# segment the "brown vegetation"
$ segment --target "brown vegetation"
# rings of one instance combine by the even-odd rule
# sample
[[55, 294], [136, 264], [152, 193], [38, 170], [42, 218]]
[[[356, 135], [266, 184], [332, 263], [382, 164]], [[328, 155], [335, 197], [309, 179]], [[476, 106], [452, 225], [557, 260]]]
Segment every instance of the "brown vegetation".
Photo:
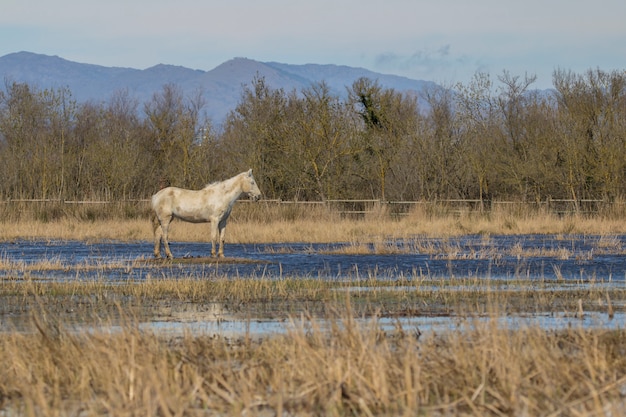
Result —
[[[464, 209], [451, 211], [430, 203], [419, 204], [403, 215], [393, 215], [383, 210], [356, 216], [344, 215], [323, 205], [300, 204], [292, 202], [285, 204], [273, 201], [252, 203], [242, 201], [235, 204], [229, 223], [226, 237], [227, 243], [307, 242], [316, 243], [351, 242], [355, 245], [381, 242], [388, 238], [411, 239], [420, 236], [440, 237], [473, 234], [491, 235], [500, 234], [601, 234], [605, 245], [611, 245], [613, 235], [626, 233], [624, 205], [615, 203], [607, 209], [593, 214], [576, 214], [560, 215], [528, 205], [503, 206], [487, 211]], [[21, 203], [16, 206], [0, 205], [0, 213], [4, 219], [0, 224], [0, 240], [27, 238], [95, 240], [102, 239], [129, 240], [153, 240], [148, 202], [127, 202], [127, 203], [67, 205], [60, 203]], [[170, 232], [172, 241], [208, 241], [209, 226], [174, 221]], [[42, 217], [41, 212], [48, 209], [59, 213], [52, 219]]]
[[66, 89], [41, 91], [32, 86], [7, 82], [0, 94], [0, 200], [24, 198], [71, 200], [134, 200], [147, 198], [166, 184], [196, 189], [211, 181], [224, 179], [252, 167], [261, 189], [268, 198], [295, 201], [322, 201], [332, 199], [363, 199], [433, 201], [445, 199], [472, 199], [487, 203], [498, 200], [536, 202], [551, 199], [571, 199], [579, 206], [586, 200], [612, 201], [625, 196], [626, 170], [626, 105], [626, 75], [621, 71], [608, 72], [597, 69], [580, 74], [555, 70], [552, 92], [533, 91], [534, 76], [516, 77], [505, 71], [494, 83], [487, 74], [478, 74], [469, 84], [421, 92], [419, 96], [383, 88], [372, 80], [360, 79], [349, 87], [347, 97], [335, 94], [323, 83], [296, 92], [271, 89], [263, 79], [255, 79], [242, 89], [241, 100], [219, 128], [202, 116], [203, 101], [198, 97], [184, 97], [176, 85], [167, 85], [147, 103], [139, 103], [126, 92], [117, 92], [101, 104], [75, 102]]
[[98, 327], [80, 332], [70, 330], [46, 316], [33, 315], [34, 333], [0, 333], [0, 408], [10, 415], [143, 415], [207, 415], [419, 415], [430, 416], [453, 415], [619, 415], [624, 406], [623, 388], [625, 384], [624, 330], [586, 330], [571, 328], [560, 331], [548, 331], [535, 327], [509, 328], [497, 320], [498, 304], [487, 304], [493, 315], [488, 321], [463, 320], [457, 330], [438, 334], [420, 335], [419, 330], [396, 326], [395, 331], [381, 331], [374, 317], [365, 325], [358, 325], [350, 311], [350, 302], [343, 304], [344, 313], [330, 314], [320, 320], [313, 317], [293, 318], [293, 326], [286, 334], [257, 339], [244, 335], [236, 339], [187, 333], [179, 338], [166, 338], [149, 330], [141, 330], [131, 317], [119, 328]]

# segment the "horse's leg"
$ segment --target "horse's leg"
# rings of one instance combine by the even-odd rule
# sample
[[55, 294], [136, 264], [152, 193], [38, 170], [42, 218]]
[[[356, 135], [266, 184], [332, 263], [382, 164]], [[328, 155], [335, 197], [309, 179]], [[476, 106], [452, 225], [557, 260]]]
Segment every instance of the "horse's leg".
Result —
[[161, 222], [162, 235], [162, 239], [165, 250], [166, 257], [169, 259], [173, 259], [173, 255], [171, 251], [170, 250], [168, 239], [168, 232], [169, 226], [171, 223], [173, 217], [170, 215], [171, 216], [166, 216]]
[[156, 259], [161, 257], [160, 253], [160, 249], [161, 239], [163, 234], [160, 222], [157, 215], [155, 213], [152, 218], [152, 223], [154, 239], [154, 255]]
[[220, 222], [219, 229], [219, 247], [218, 256], [223, 258], [224, 256], [224, 252], [225, 232], [226, 222]]
[[216, 248], [218, 237], [218, 222], [215, 220], [211, 220], [210, 223], [210, 228], [211, 250], [211, 257], [215, 257], [216, 255]]

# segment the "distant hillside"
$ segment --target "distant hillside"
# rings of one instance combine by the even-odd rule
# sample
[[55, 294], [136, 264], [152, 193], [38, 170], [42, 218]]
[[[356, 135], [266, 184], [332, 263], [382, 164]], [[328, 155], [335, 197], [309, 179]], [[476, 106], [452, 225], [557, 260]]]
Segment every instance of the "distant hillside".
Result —
[[271, 88], [282, 88], [287, 91], [299, 90], [324, 80], [335, 93], [345, 97], [347, 88], [358, 78], [365, 77], [378, 81], [381, 86], [399, 91], [422, 91], [435, 83], [391, 75], [380, 74], [365, 69], [344, 66], [311, 64], [294, 65], [271, 62], [265, 63], [243, 58], [232, 59], [209, 71], [194, 70], [179, 66], [161, 64], [142, 70], [130, 68], [108, 67], [72, 62], [59, 57], [25, 52], [17, 52], [0, 57], [0, 78], [12, 82], [24, 82], [40, 88], [55, 88], [68, 87], [78, 102], [91, 101], [100, 102], [108, 100], [114, 92], [125, 89], [142, 104], [149, 101], [155, 92], [160, 91], [164, 85], [169, 83], [178, 85], [188, 96], [201, 89], [206, 101], [205, 110], [214, 122], [221, 123], [228, 112], [234, 108], [240, 99], [243, 85], [250, 84], [254, 77], [262, 76]]

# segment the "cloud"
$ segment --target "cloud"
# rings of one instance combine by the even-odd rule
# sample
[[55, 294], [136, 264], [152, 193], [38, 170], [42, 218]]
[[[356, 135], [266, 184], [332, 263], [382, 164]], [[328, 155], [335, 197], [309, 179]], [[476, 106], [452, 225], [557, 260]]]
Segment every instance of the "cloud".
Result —
[[407, 53], [391, 52], [387, 52], [379, 54], [375, 57], [373, 65], [375, 69], [382, 72], [386, 71], [396, 73], [400, 73], [408, 77], [434, 80], [442, 82], [446, 81], [451, 82], [457, 81], [461, 78], [467, 78], [466, 74], [472, 74], [481, 70], [484, 66], [479, 59], [473, 59], [466, 55], [455, 53], [451, 44], [445, 44], [432, 48], [426, 47]]

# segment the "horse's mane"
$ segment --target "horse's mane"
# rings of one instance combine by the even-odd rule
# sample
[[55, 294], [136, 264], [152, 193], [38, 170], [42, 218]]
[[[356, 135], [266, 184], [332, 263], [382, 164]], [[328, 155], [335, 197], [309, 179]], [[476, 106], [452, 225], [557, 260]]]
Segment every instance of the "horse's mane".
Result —
[[243, 174], [245, 174], [245, 172], [237, 175], [228, 179], [220, 181], [214, 181], [209, 183], [203, 187], [203, 189], [214, 188], [222, 184], [224, 184], [230, 181], [234, 181], [240, 176]]
[[209, 183], [208, 183], [201, 189], [213, 188], [215, 185], [220, 183], [220, 181], [214, 181]]

